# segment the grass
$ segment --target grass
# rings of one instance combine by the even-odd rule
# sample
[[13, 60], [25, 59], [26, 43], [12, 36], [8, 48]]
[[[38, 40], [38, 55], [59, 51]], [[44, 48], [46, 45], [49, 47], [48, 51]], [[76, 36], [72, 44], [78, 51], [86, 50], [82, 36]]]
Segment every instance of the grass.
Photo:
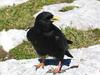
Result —
[[77, 48], [86, 47], [97, 44], [100, 44], [100, 29], [89, 30], [87, 31], [78, 30], [71, 28], [64, 28], [66, 29], [62, 31], [65, 33], [66, 38], [67, 38], [73, 41], [73, 44], [69, 46], [71, 47], [69, 48]]
[[28, 2], [15, 6], [14, 4], [12, 8], [12, 6], [7, 6], [9, 7], [0, 9], [0, 30], [5, 29], [3, 28], [8, 29], [12, 28], [23, 29], [27, 28], [32, 25], [30, 24], [33, 24], [34, 20], [33, 15], [42, 8], [43, 5], [47, 5], [57, 3], [67, 2], [68, 3], [75, 1], [73, 0], [29, 0]]
[[36, 55], [34, 51], [34, 49], [30, 43], [28, 42], [23, 42], [22, 44], [15, 48], [10, 51], [10, 55], [13, 55], [14, 58], [19, 59], [27, 59], [36, 57]]
[[[40, 10], [43, 5], [47, 5], [57, 3], [65, 2], [70, 3], [74, 1], [75, 0], [29, 0], [29, 1], [23, 4], [17, 5], [18, 6], [13, 5], [13, 7], [9, 6], [6, 8], [4, 8], [0, 9], [0, 30], [5, 29], [17, 28], [18, 29], [25, 29], [29, 27], [34, 23], [34, 19], [33, 16], [36, 12]], [[71, 28], [67, 27], [69, 28], [64, 28], [66, 29], [62, 30], [67, 38], [73, 41], [73, 44], [69, 46], [71, 47], [69, 48], [76, 48], [87, 47], [91, 45], [100, 44], [100, 29], [97, 29], [85, 31], [78, 30]], [[22, 44], [13, 49], [9, 52], [9, 55], [13, 56], [13, 58], [20, 59], [27, 59], [37, 57], [35, 51], [34, 53], [34, 48], [32, 46], [29, 42], [23, 42]], [[66, 11], [71, 10], [74, 8], [77, 8], [77, 6], [69, 6], [67, 7], [66, 7], [61, 10], [62, 12]], [[2, 49], [1, 48], [0, 52], [1, 50], [0, 55], [3, 54], [0, 57], [1, 59], [2, 57], [3, 55], [4, 57], [6, 53], [4, 52], [2, 54]]]
[[65, 6], [67, 7], [64, 7], [60, 10], [58, 11], [62, 12], [69, 11], [69, 10], [73, 10], [75, 8], [80, 8], [77, 6]]

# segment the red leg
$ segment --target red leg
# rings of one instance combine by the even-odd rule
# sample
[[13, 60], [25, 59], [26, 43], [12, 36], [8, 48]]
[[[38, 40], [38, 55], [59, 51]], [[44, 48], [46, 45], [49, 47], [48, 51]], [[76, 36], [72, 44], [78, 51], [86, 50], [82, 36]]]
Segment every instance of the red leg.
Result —
[[59, 63], [54, 70], [54, 73], [58, 73], [61, 72], [62, 64], [62, 62], [60, 60]]

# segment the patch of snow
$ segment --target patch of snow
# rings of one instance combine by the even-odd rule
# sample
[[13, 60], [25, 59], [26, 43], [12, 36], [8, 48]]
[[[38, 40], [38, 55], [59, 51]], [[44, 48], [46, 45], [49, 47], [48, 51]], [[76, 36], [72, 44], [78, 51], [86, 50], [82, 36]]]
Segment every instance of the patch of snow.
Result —
[[[56, 26], [64, 28], [68, 26], [71, 27], [73, 27], [77, 29], [84, 30], [88, 30], [89, 28], [93, 29], [96, 28], [100, 28], [100, 13], [99, 15], [100, 11], [100, 1], [96, 0], [90, 0], [92, 1], [86, 0], [76, 0], [72, 3], [65, 3], [55, 4], [43, 6], [43, 8], [36, 14], [33, 16], [35, 17], [40, 13], [43, 11], [46, 11], [50, 12], [55, 15], [60, 17], [60, 20], [53, 23], [56, 25]], [[75, 9], [68, 11], [62, 12], [58, 11], [60, 10], [64, 7], [66, 6], [77, 6], [80, 8], [75, 8]]]
[[4, 31], [0, 32], [0, 45], [6, 52], [10, 52], [8, 51], [10, 50], [22, 43], [22, 42], [27, 40], [26, 35], [27, 31], [23, 30], [11, 29], [7, 31], [3, 30]]
[[[80, 65], [78, 66], [80, 67], [66, 70], [66, 72], [58, 74], [56, 75], [99, 75], [100, 73], [100, 44], [97, 45], [88, 47], [89, 48], [74, 49], [71, 50], [71, 52], [74, 57], [74, 59], [72, 59], [72, 63], [71, 61], [70, 66], [76, 65]], [[39, 63], [38, 58], [34, 58], [36, 59], [29, 59], [17, 60], [13, 59], [1, 62], [0, 63], [0, 75], [54, 75], [51, 73], [46, 73], [49, 69], [53, 68], [56, 66], [50, 65], [46, 66], [43, 68], [41, 68], [37, 70], [36, 69], [34, 65], [38, 64]], [[68, 68], [68, 66], [63, 66], [62, 69], [64, 69]], [[66, 56], [65, 57], [66, 59]]]
[[3, 7], [7, 6], [11, 6], [15, 4], [16, 5], [21, 4], [28, 1], [29, 0], [0, 0], [0, 8]]

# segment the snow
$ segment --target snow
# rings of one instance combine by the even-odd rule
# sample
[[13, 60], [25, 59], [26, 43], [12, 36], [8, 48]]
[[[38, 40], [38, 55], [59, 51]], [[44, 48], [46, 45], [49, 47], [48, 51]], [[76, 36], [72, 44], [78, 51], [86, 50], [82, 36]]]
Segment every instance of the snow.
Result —
[[[55, 4], [46, 6], [45, 5], [41, 11], [34, 15], [35, 18], [37, 14], [43, 11], [48, 11], [54, 14], [55, 15], [60, 17], [60, 20], [53, 23], [59, 27], [64, 27], [68, 26], [83, 30], [86, 30], [90, 28], [100, 28], [100, 13], [99, 15], [100, 9], [100, 1], [96, 0], [90, 0], [92, 1], [86, 0], [76, 0], [72, 3], [65, 3]], [[70, 50], [71, 53], [74, 57], [71, 62], [69, 66], [65, 66], [65, 64], [62, 68], [63, 70], [66, 69], [71, 66], [75, 65], [79, 65], [79, 67], [77, 68], [69, 69], [65, 71], [67, 72], [56, 74], [57, 75], [100, 75], [100, 44], [92, 46], [86, 48], [74, 49]], [[36, 69], [34, 65], [38, 64], [39, 63], [38, 58], [34, 58], [36, 59], [26, 59], [20, 60], [12, 59], [0, 62], [0, 75], [54, 75], [51, 73], [45, 73], [50, 69], [55, 68], [55, 66], [51, 65], [45, 66], [43, 70], [43, 68], [41, 68], [37, 70]], [[27, 30], [9, 29], [11, 30], [4, 30], [0, 32], [0, 47], [2, 46], [3, 49], [7, 52], [8, 52], [12, 49], [20, 44], [24, 41], [28, 41], [27, 40], [26, 36]], [[0, 0], [0, 8], [6, 6], [15, 4], [19, 4], [28, 1], [26, 0]], [[59, 12], [60, 9], [66, 6], [68, 6], [71, 5], [79, 6], [79, 8], [76, 8], [72, 10], [64, 12]], [[66, 58], [70, 59], [66, 56], [63, 58], [68, 59]]]
[[26, 35], [27, 31], [23, 30], [19, 29], [21, 30], [13, 29], [11, 29], [7, 31], [4, 30], [0, 32], [0, 45], [3, 49], [4, 50], [7, 52], [9, 52], [9, 50], [10, 50], [22, 43], [22, 42], [27, 40]]
[[[78, 66], [80, 67], [71, 69], [66, 70], [66, 72], [58, 74], [55, 75], [99, 75], [100, 73], [100, 43], [99, 45], [91, 46], [87, 48], [74, 49], [70, 50], [70, 51], [74, 57], [74, 60], [73, 58], [70, 64], [70, 66], [76, 65], [80, 65]], [[18, 60], [12, 59], [5, 61], [0, 62], [0, 75], [54, 75], [51, 73], [45, 73], [50, 69], [56, 67], [52, 65], [45, 66], [43, 70], [43, 68], [39, 68], [37, 71], [34, 65], [38, 64], [39, 63], [38, 58], [34, 58], [36, 59], [28, 59]], [[64, 65], [62, 68], [63, 69], [65, 69], [69, 67]], [[64, 57], [67, 58], [67, 56]]]
[[[92, 1], [86, 0], [76, 0], [72, 3], [64, 3], [49, 5], [43, 6], [43, 7], [39, 12], [34, 15], [35, 18], [40, 12], [44, 11], [48, 11], [52, 13], [56, 16], [58, 16], [60, 17], [58, 22], [57, 20], [54, 24], [60, 28], [60, 27], [65, 28], [67, 26], [82, 30], [88, 30], [89, 28], [93, 29], [96, 28], [100, 28], [100, 13], [99, 15], [100, 11], [100, 1], [98, 0], [90, 0]], [[64, 7], [66, 6], [77, 6], [80, 8], [74, 8], [73, 10], [62, 12], [58, 11]]]
[[29, 0], [0, 0], [0, 8], [7, 6], [13, 6], [15, 4], [16, 5], [21, 4]]

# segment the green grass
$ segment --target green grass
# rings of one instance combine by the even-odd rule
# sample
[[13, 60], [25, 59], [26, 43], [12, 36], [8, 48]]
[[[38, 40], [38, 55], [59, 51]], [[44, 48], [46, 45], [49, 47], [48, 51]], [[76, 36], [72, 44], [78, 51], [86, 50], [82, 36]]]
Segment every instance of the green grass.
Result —
[[6, 7], [8, 8], [4, 8], [0, 9], [0, 30], [5, 29], [3, 28], [7, 29], [14, 28], [20, 29], [24, 29], [27, 28], [31, 26], [32, 23], [33, 25], [34, 20], [33, 15], [42, 8], [43, 5], [47, 5], [56, 3], [67, 2], [69, 3], [75, 1], [73, 0], [29, 0], [29, 1], [23, 4], [17, 5], [18, 6], [13, 5], [13, 7], [11, 6]]
[[23, 43], [17, 47], [13, 49], [10, 51], [10, 55], [13, 55], [14, 58], [19, 59], [27, 59], [36, 57], [36, 55], [34, 51], [34, 49], [30, 43], [29, 42], [25, 42]]
[[60, 10], [58, 11], [62, 12], [69, 11], [69, 10], [73, 10], [75, 8], [80, 8], [77, 6], [65, 6], [67, 7], [64, 7]]
[[66, 37], [74, 42], [73, 43], [72, 45], [70, 45], [70, 48], [77, 48], [86, 47], [97, 44], [100, 44], [100, 29], [97, 29], [85, 31], [78, 30], [71, 28], [67, 27], [69, 28], [64, 28], [66, 29], [62, 31], [64, 32]]

